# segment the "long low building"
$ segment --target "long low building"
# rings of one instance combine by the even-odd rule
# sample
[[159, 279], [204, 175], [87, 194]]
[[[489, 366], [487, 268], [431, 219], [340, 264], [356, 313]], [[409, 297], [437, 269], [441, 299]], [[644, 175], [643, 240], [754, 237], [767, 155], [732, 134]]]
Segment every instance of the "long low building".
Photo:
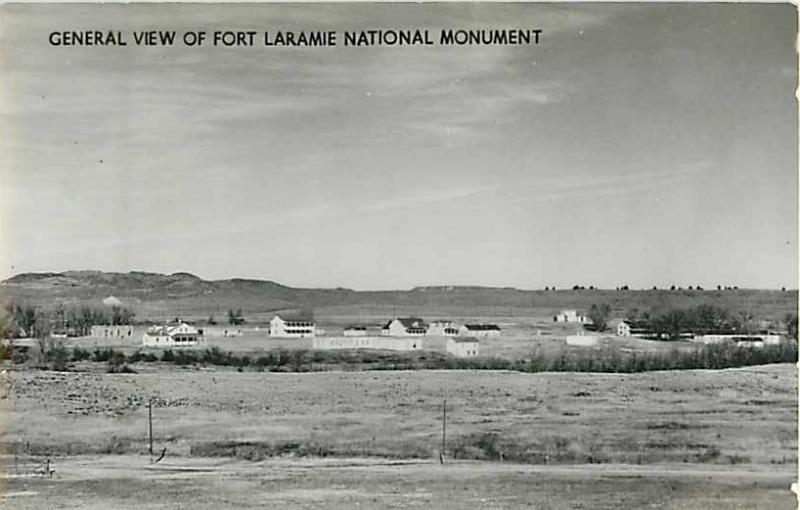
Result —
[[133, 325], [93, 325], [89, 334], [93, 337], [100, 337], [107, 338], [111, 337], [118, 338], [127, 338], [133, 335]]
[[500, 335], [501, 330], [497, 324], [465, 324], [460, 328], [459, 332], [461, 336], [480, 337], [495, 337]]
[[341, 336], [339, 337], [314, 337], [313, 342], [313, 348], [323, 350], [350, 349], [380, 349], [400, 351], [413, 351], [422, 349], [422, 339], [411, 337], [368, 336]]
[[697, 343], [708, 344], [716, 344], [729, 342], [740, 343], [760, 342], [764, 345], [776, 345], [780, 343], [781, 339], [781, 335], [769, 334], [710, 334], [708, 335], [695, 335], [690, 341]]

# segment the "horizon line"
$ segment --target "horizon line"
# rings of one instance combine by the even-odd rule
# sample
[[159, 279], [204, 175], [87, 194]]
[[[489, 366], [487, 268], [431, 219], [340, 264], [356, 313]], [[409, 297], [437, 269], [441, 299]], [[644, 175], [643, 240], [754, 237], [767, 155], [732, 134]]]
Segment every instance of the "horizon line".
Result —
[[613, 287], [607, 287], [589, 284], [545, 285], [539, 288], [502, 285], [468, 284], [454, 284], [450, 283], [417, 285], [407, 288], [356, 288], [339, 285], [331, 286], [295, 286], [275, 279], [243, 276], [232, 276], [224, 278], [208, 279], [189, 271], [162, 272], [139, 270], [117, 271], [109, 271], [94, 269], [69, 269], [61, 271], [26, 271], [15, 273], [8, 277], [0, 280], [1, 284], [14, 284], [8, 281], [22, 276], [31, 275], [41, 276], [48, 275], [54, 276], [69, 273], [94, 273], [123, 275], [142, 274], [164, 276], [187, 275], [208, 283], [238, 280], [246, 280], [270, 283], [297, 290], [344, 290], [356, 292], [404, 292], [429, 289], [468, 288], [507, 290], [515, 290], [527, 292], [591, 291], [692, 291], [696, 292], [741, 290], [760, 291], [797, 291], [798, 287], [783, 286], [779, 287], [750, 287], [739, 285], [681, 285], [677, 284], [661, 285], [636, 285], [624, 284]]

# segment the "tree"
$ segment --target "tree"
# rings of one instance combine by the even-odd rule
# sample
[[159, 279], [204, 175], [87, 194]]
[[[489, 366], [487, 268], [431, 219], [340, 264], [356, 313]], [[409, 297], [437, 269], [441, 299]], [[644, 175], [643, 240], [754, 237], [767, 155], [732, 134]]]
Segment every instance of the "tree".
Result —
[[245, 322], [243, 317], [242, 310], [238, 308], [235, 312], [233, 309], [229, 309], [227, 314], [228, 318], [228, 323], [231, 325], [239, 325]]
[[131, 320], [134, 315], [132, 311], [125, 307], [116, 306], [116, 305], [111, 307], [112, 317], [111, 321], [113, 325], [131, 325]]
[[798, 339], [798, 316], [795, 314], [788, 314], [786, 317], [787, 330], [787, 334], [788, 338], [796, 340]]
[[611, 307], [606, 302], [600, 305], [592, 304], [588, 313], [588, 316], [592, 323], [596, 331], [603, 331], [607, 328], [607, 324], [611, 314]]
[[209, 316], [208, 321], [207, 321], [209, 325], [216, 325], [217, 323], [213, 314]]
[[37, 315], [36, 309], [31, 305], [17, 305], [14, 309], [13, 321], [16, 328], [24, 337], [32, 338], [36, 336], [34, 331]]

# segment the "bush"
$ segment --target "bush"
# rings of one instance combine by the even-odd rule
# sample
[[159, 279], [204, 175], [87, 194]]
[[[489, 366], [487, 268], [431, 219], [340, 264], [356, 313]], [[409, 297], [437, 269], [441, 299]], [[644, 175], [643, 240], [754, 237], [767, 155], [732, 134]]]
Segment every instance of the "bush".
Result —
[[88, 350], [77, 347], [73, 347], [71, 357], [71, 361], [76, 362], [83, 361], [91, 358], [91, 354]]

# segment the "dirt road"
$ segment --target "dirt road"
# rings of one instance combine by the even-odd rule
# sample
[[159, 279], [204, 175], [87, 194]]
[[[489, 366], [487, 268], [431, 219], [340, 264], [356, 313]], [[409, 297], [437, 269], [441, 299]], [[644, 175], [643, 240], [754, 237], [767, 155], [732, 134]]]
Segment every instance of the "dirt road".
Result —
[[482, 462], [451, 462], [443, 466], [431, 461], [396, 461], [357, 459], [274, 459], [258, 462], [197, 458], [168, 458], [155, 466], [143, 455], [56, 458], [53, 462], [55, 473], [52, 478], [15, 476], [8, 458], [0, 508], [18, 509], [67, 508], [103, 509], [114, 508], [158, 509], [163, 508], [221, 509], [228, 508], [346, 509], [435, 508], [449, 509], [484, 508], [501, 509], [522, 508], [555, 509], [577, 508], [594, 509], [644, 508], [659, 509], [794, 509], [797, 502], [789, 488], [797, 474], [787, 470], [670, 464], [642, 466], [608, 465], [539, 466]]

